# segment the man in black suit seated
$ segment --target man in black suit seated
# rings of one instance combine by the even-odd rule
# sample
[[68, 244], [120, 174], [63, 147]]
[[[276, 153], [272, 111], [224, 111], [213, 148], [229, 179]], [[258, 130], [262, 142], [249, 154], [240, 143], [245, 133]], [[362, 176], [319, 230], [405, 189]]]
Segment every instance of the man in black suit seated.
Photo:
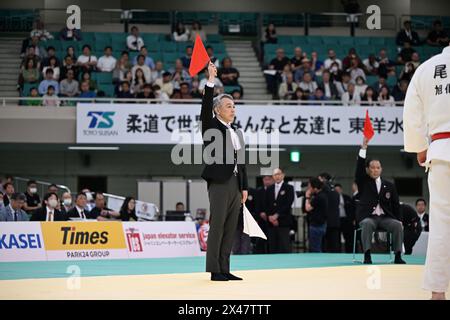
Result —
[[43, 199], [42, 206], [33, 212], [30, 221], [67, 221], [68, 219], [66, 214], [57, 209], [58, 204], [59, 200], [58, 195], [52, 192], [45, 194]]
[[87, 219], [91, 219], [90, 212], [87, 210], [85, 208], [87, 204], [87, 198], [85, 193], [81, 192], [76, 195], [75, 200], [75, 205], [72, 209], [68, 211], [67, 215], [69, 219], [72, 218], [83, 219], [83, 220]]
[[113, 210], [107, 207], [106, 208], [106, 203], [105, 198], [102, 192], [97, 192], [94, 194], [95, 206], [89, 213], [89, 218], [92, 219], [96, 219], [99, 221], [112, 221], [116, 220], [119, 221], [120, 219], [120, 213]]
[[266, 212], [268, 223], [267, 235], [268, 241], [269, 253], [290, 253], [291, 251], [290, 231], [292, 224], [292, 205], [295, 199], [294, 188], [290, 185], [284, 182], [284, 173], [282, 169], [278, 168], [273, 171], [274, 184], [267, 188], [266, 200], [267, 202], [267, 212]]
[[403, 240], [403, 228], [401, 220], [400, 205], [398, 195], [394, 184], [386, 180], [381, 177], [382, 169], [380, 161], [375, 159], [366, 160], [366, 156], [369, 139], [364, 138], [358, 157], [355, 178], [358, 187], [360, 200], [357, 207], [356, 214], [357, 220], [362, 229], [361, 238], [364, 254], [364, 264], [372, 264], [371, 255], [372, 234], [379, 228], [385, 230], [393, 234], [393, 249], [395, 253], [395, 264], [404, 264], [401, 255]]

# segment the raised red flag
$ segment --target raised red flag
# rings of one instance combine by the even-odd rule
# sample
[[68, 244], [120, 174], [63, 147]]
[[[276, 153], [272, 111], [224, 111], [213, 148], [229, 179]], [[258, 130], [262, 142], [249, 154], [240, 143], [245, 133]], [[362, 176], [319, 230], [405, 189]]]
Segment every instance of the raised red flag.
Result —
[[372, 125], [371, 120], [369, 116], [368, 110], [366, 110], [366, 116], [364, 124], [364, 129], [363, 133], [366, 138], [370, 140], [374, 135], [374, 130]]
[[199, 35], [197, 34], [194, 45], [193, 52], [189, 68], [189, 72], [191, 76], [192, 77], [202, 70], [206, 65], [208, 63], [210, 59], [201, 39]]

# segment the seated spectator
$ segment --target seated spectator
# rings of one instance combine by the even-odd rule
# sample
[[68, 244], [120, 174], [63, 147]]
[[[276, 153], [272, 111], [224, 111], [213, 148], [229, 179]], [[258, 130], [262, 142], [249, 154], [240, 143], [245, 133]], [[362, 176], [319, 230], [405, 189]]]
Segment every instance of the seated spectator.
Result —
[[123, 203], [119, 212], [120, 214], [120, 219], [123, 221], [130, 221], [130, 219], [133, 219], [134, 221], [138, 221], [135, 208], [136, 206], [136, 202], [135, 198], [131, 197], [126, 197]]
[[190, 46], [186, 46], [185, 51], [185, 55], [179, 59], [183, 62], [182, 63], [184, 68], [189, 69], [190, 64], [192, 56], [193, 48], [193, 47], [189, 45]]
[[309, 73], [311, 76], [313, 81], [314, 79], [315, 81], [315, 74], [312, 68], [312, 61], [305, 57], [302, 62], [302, 66], [296, 70], [295, 75], [294, 73], [294, 78], [296, 82], [301, 82], [303, 79], [304, 74]]
[[[149, 56], [148, 55], [148, 50], [146, 46], [142, 46], [140, 50], [140, 55], [142, 55], [143, 55], [145, 59], [144, 64], [149, 67], [152, 71], [155, 69], [155, 64], [153, 59]], [[135, 65], [137, 64], [137, 60], [139, 56], [139, 55], [137, 56], [135, 56], [133, 60], [133, 65]]]
[[329, 49], [328, 52], [328, 58], [324, 61], [324, 65], [325, 69], [331, 69], [333, 63], [337, 63], [337, 65], [338, 69], [342, 69], [342, 62], [341, 60], [337, 58], [335, 51], [333, 49]]
[[172, 96], [174, 89], [174, 87], [172, 81], [172, 74], [169, 72], [164, 72], [161, 79], [157, 79], [154, 84], [158, 85], [161, 91], [167, 94], [168, 97]]
[[212, 46], [208, 45], [206, 48], [206, 50], [208, 54], [210, 60], [218, 69], [220, 65], [220, 62], [218, 58], [214, 56], [214, 50]]
[[203, 97], [202, 93], [199, 89], [199, 83], [198, 77], [197, 77], [192, 80], [191, 88], [191, 92], [190, 92], [193, 99], [200, 99]]
[[241, 86], [238, 82], [239, 77], [240, 75], [238, 70], [232, 66], [232, 62], [231, 58], [227, 57], [223, 59], [222, 63], [222, 67], [218, 71], [218, 76], [223, 84], [223, 85], [236, 86]]
[[356, 79], [355, 84], [355, 94], [357, 94], [361, 97], [364, 95], [367, 88], [368, 87], [366, 83], [364, 78], [360, 76], [359, 75]]
[[86, 82], [85, 81], [89, 83], [89, 90], [94, 91], [96, 92], [98, 89], [97, 82], [91, 78], [91, 74], [88, 72], [84, 72], [82, 75], [81, 80], [82, 82]]
[[[82, 81], [80, 86], [81, 92], [79, 93], [79, 97], [82, 98], [94, 98], [96, 97], [96, 93], [95, 91], [90, 89], [90, 85], [88, 80], [84, 80], [86, 81]], [[87, 101], [82, 101], [85, 102]]]
[[411, 42], [409, 41], [405, 41], [403, 47], [398, 56], [397, 61], [398, 64], [404, 64], [407, 62], [411, 61], [412, 55], [415, 51], [416, 52], [411, 46]]
[[315, 92], [318, 86], [316, 82], [312, 79], [312, 74], [310, 73], [304, 73], [303, 78], [303, 79], [299, 84], [298, 86], [303, 90], [305, 91], [309, 91], [311, 93]]
[[144, 84], [143, 89], [142, 91], [137, 94], [137, 98], [142, 99], [154, 99], [156, 98], [151, 84]]
[[39, 87], [39, 95], [43, 95], [47, 94], [47, 90], [49, 86], [53, 86], [56, 95], [59, 94], [59, 85], [57, 81], [55, 81], [53, 76], [54, 72], [53, 69], [50, 68], [46, 70], [46, 71], [44, 80], [40, 82]]
[[361, 99], [361, 105], [366, 106], [376, 106], [377, 104], [378, 99], [374, 90], [372, 87], [368, 86], [365, 91]]
[[72, 209], [67, 212], [67, 216], [69, 219], [72, 218], [85, 220], [89, 218], [89, 210], [86, 209], [88, 202], [86, 194], [87, 193], [81, 192], [75, 196], [75, 205]]
[[415, 68], [413, 63], [411, 62], [409, 62], [405, 64], [404, 68], [401, 72], [399, 76], [399, 80], [405, 80], [408, 82], [410, 82], [414, 73], [415, 73], [416, 68]]
[[270, 70], [275, 70], [276, 72], [274, 75], [266, 73], [265, 75], [267, 84], [267, 88], [274, 98], [276, 98], [278, 91], [278, 86], [281, 81], [281, 74], [286, 64], [290, 64], [290, 58], [286, 57], [283, 48], [278, 48], [276, 51], [276, 57], [270, 61], [268, 68]]
[[67, 73], [67, 78], [61, 81], [60, 84], [60, 95], [63, 97], [68, 97], [70, 98], [75, 97], [80, 93], [79, 90], [79, 84], [77, 80], [75, 80], [74, 71], [70, 69]]
[[190, 93], [189, 83], [185, 82], [184, 82], [180, 84], [180, 89], [172, 95], [171, 99], [193, 99], [192, 95]]
[[80, 69], [81, 71], [86, 72], [91, 72], [96, 70], [97, 61], [97, 57], [96, 56], [91, 54], [91, 47], [88, 45], [84, 45], [82, 49], [82, 55], [79, 56], [77, 60], [77, 65]]
[[60, 79], [64, 79], [67, 78], [67, 73], [70, 71], [72, 71], [75, 79], [78, 79], [79, 74], [79, 70], [74, 61], [72, 57], [73, 56], [67, 55], [64, 60], [64, 65], [61, 69], [61, 74]]
[[4, 205], [4, 209], [0, 213], [0, 222], [9, 222], [26, 221], [30, 220], [27, 214], [22, 208], [26, 202], [26, 198], [24, 194], [20, 193], [15, 193], [15, 192], [7, 197], [3, 195], [5, 203], [6, 198], [8, 199], [7, 204]]
[[163, 102], [168, 101], [170, 99], [166, 92], [162, 91], [160, 86], [158, 84], [154, 84], [156, 85], [153, 85], [153, 91], [155, 95], [156, 99], [158, 99], [162, 101]]
[[378, 81], [372, 85], [372, 87], [377, 95], [378, 95], [380, 91], [383, 86], [387, 85], [387, 77], [383, 75], [379, 75], [378, 77]]
[[378, 101], [380, 106], [395, 106], [394, 98], [393, 97], [390, 93], [389, 87], [386, 85], [382, 87], [378, 96]]
[[351, 81], [350, 73], [346, 72], [343, 72], [341, 77], [341, 81], [335, 81], [336, 87], [339, 93], [339, 95], [342, 99], [342, 95], [348, 90], [348, 86]]
[[304, 90], [298, 87], [295, 91], [294, 95], [292, 100], [300, 100], [304, 101], [309, 100], [309, 94], [305, 94]]
[[39, 41], [45, 41], [49, 40], [54, 39], [53, 35], [52, 35], [45, 29], [44, 24], [42, 21], [38, 20], [37, 22], [36, 20], [36, 27], [30, 33], [30, 38], [36, 37]]
[[352, 106], [357, 105], [360, 103], [361, 97], [360, 98], [359, 94], [355, 94], [355, 86], [353, 83], [349, 83], [347, 87], [347, 91], [342, 95], [341, 100], [343, 104], [343, 106]]
[[413, 31], [411, 27], [411, 21], [408, 20], [403, 23], [404, 28], [399, 32], [398, 33], [396, 37], [396, 44], [399, 46], [403, 46], [405, 42], [409, 42], [414, 46], [420, 45], [421, 43], [417, 32]]
[[[409, 81], [405, 80], [400, 80], [400, 82], [394, 88], [392, 94], [393, 96], [395, 101], [404, 101], [406, 96], [407, 89], [409, 84]], [[397, 104], [398, 106], [401, 104]]]
[[21, 77], [23, 82], [26, 83], [36, 83], [39, 81], [40, 77], [39, 71], [36, 65], [35, 64], [35, 60], [33, 59], [28, 59], [26, 63], [26, 68], [22, 70]]
[[144, 42], [142, 38], [140, 37], [139, 33], [139, 29], [135, 26], [134, 25], [131, 29], [131, 34], [127, 36], [126, 43], [127, 41], [127, 46], [130, 51], [140, 51], [143, 45], [144, 47]]
[[394, 62], [388, 58], [387, 53], [385, 49], [381, 49], [378, 56], [377, 60], [379, 64], [379, 75], [384, 75], [382, 76], [387, 77], [389, 75], [395, 75], [395, 62]]
[[46, 56], [42, 61], [42, 67], [50, 66], [50, 59], [54, 58], [55, 60], [56, 58], [56, 66], [60, 67], [61, 65], [59, 60], [56, 56], [55, 54], [56, 54], [55, 48], [53, 46], [49, 46], [48, 48], [47, 46], [47, 52]]
[[134, 94], [131, 92], [130, 83], [126, 81], [123, 81], [121, 84], [120, 89], [117, 95], [117, 98], [135, 98]]
[[323, 90], [322, 89], [318, 87], [314, 92], [314, 96], [313, 94], [310, 98], [310, 100], [317, 101], [327, 101], [328, 99], [324, 94]]
[[306, 54], [304, 54], [301, 47], [296, 47], [294, 50], [294, 55], [291, 59], [291, 70], [294, 72], [299, 68], [302, 66], [303, 59], [305, 58]]
[[11, 179], [7, 179], [7, 180], [8, 181], [4, 182], [3, 187], [4, 192], [3, 199], [4, 206], [7, 207], [10, 203], [11, 198], [14, 193], [15, 193], [15, 189]]
[[350, 60], [350, 68], [346, 69], [348, 70], [346, 71], [350, 73], [351, 80], [356, 81], [357, 76], [358, 77], [362, 77], [365, 81], [366, 77], [364, 71], [359, 67], [359, 63], [356, 57]]
[[413, 64], [415, 69], [419, 68], [418, 67], [421, 63], [419, 53], [415, 52], [411, 55], [411, 61], [408, 62], [411, 62]]
[[120, 213], [111, 209], [106, 206], [106, 203], [105, 198], [102, 192], [96, 192], [94, 196], [95, 202], [95, 206], [90, 212], [90, 218], [92, 219], [96, 219], [99, 221], [107, 221], [116, 220], [120, 219]]
[[41, 106], [42, 104], [42, 100], [40, 96], [39, 95], [38, 89], [36, 87], [32, 87], [30, 90], [30, 95], [28, 95], [34, 99], [30, 99], [26, 100], [25, 104], [28, 106]]
[[43, 97], [42, 100], [42, 105], [45, 106], [58, 106], [60, 105], [60, 101], [58, 97], [55, 92], [55, 88], [51, 85], [50, 84], [47, 88], [47, 92], [46, 93]]
[[40, 70], [41, 62], [41, 58], [35, 54], [35, 50], [33, 46], [32, 48], [31, 46], [27, 48], [26, 54], [23, 59], [21, 64], [21, 68], [24, 69], [25, 69], [27, 62], [31, 59], [33, 60], [34, 64], [38, 70]]
[[35, 210], [41, 207], [41, 201], [39, 196], [37, 192], [37, 184], [35, 180], [29, 180], [27, 183], [27, 189], [25, 193], [26, 201], [24, 205], [23, 210], [27, 212], [27, 214], [30, 214]]
[[191, 82], [191, 78], [189, 74], [184, 67], [181, 60], [177, 59], [175, 62], [175, 67], [172, 71], [172, 80], [174, 88], [175, 89], [179, 89], [180, 85], [182, 82], [186, 82], [190, 83]]
[[133, 76], [133, 81], [136, 77], [136, 71], [137, 69], [141, 69], [143, 71], [146, 83], [150, 83], [151, 79], [151, 74], [152, 72], [150, 68], [146, 65], [145, 64], [145, 56], [140, 54], [137, 58], [137, 64], [132, 67], [131, 71]]
[[205, 43], [207, 39], [206, 34], [204, 30], [202, 30], [202, 26], [201, 26], [200, 22], [196, 21], [195, 20], [192, 24], [190, 37], [190, 41], [195, 42], [195, 41], [197, 34], [200, 36], [201, 40]]
[[429, 33], [426, 40], [427, 44], [431, 46], [436, 46], [443, 47], [448, 46], [449, 42], [449, 38], [447, 33], [443, 28], [442, 24], [440, 20], [437, 20], [433, 22], [433, 30], [429, 32]]
[[40, 41], [38, 37], [36, 36], [35, 36], [31, 38], [30, 46], [34, 48], [34, 52], [41, 60], [45, 58], [47, 54], [46, 51], [46, 49], [38, 42]]
[[158, 60], [155, 65], [155, 70], [152, 70], [151, 81], [151, 83], [153, 83], [158, 79], [162, 79], [163, 74], [166, 72], [163, 67], [163, 62], [159, 60]]
[[30, 221], [46, 221], [50, 222], [55, 221], [67, 221], [68, 219], [67, 215], [58, 209], [59, 205], [59, 196], [55, 193], [47, 193], [44, 197], [41, 206], [33, 212]]
[[339, 93], [334, 82], [334, 81], [331, 80], [330, 72], [328, 70], [324, 70], [322, 74], [322, 81], [318, 86], [323, 92], [325, 97], [329, 100], [335, 100], [339, 98], [340, 98]]
[[130, 62], [129, 61], [129, 55], [127, 51], [123, 51], [118, 61], [117, 61], [115, 69], [113, 70], [113, 74], [112, 79], [113, 77], [113, 83], [117, 84], [118, 83], [122, 81], [124, 81], [126, 74], [131, 70], [132, 66]]
[[281, 76], [281, 83], [286, 82], [287, 79], [287, 75], [291, 73], [292, 73], [291, 65], [290, 64], [286, 64], [284, 67], [282, 72], [280, 76]]
[[295, 91], [298, 87], [298, 85], [294, 82], [294, 78], [292, 73], [288, 73], [286, 78], [286, 82], [282, 82], [280, 85], [278, 95], [281, 100], [292, 100], [294, 96], [295, 92]]
[[73, 207], [73, 200], [71, 194], [68, 192], [64, 192], [62, 195], [61, 200], [62, 203], [61, 208], [61, 212], [67, 215], [67, 214]]
[[311, 68], [315, 74], [320, 75], [322, 74], [324, 67], [324, 63], [320, 60], [318, 59], [318, 55], [316, 51], [312, 51], [311, 54]]
[[352, 67], [352, 60], [355, 59], [357, 60], [357, 66], [360, 66], [362, 63], [356, 52], [356, 49], [354, 48], [350, 48], [348, 52], [348, 55], [345, 57], [344, 58], [342, 62], [342, 66], [343, 70], [347, 70]]
[[339, 68], [338, 62], [333, 62], [329, 70], [330, 72], [330, 79], [335, 82], [341, 82], [342, 80], [342, 75], [344, 72], [340, 69]]
[[269, 24], [265, 30], [265, 36], [264, 41], [265, 43], [269, 43], [276, 44], [277, 42], [277, 35], [275, 27], [273, 23], [269, 23]]
[[53, 78], [55, 81], [59, 81], [60, 75], [60, 68], [57, 64], [57, 62], [56, 57], [51, 57], [49, 61], [49, 65], [44, 67], [42, 73], [44, 77], [48, 69], [52, 69], [53, 71]]
[[144, 85], [148, 82], [146, 82], [143, 70], [141, 68], [137, 68], [139, 69], [136, 69], [136, 72], [134, 80], [132, 80], [132, 85], [131, 92], [135, 93], [133, 94], [138, 94], [143, 91]]
[[117, 61], [112, 55], [112, 48], [111, 46], [107, 46], [104, 50], [104, 55], [98, 59], [97, 66], [97, 70], [101, 72], [112, 72], [114, 69], [116, 65]]
[[67, 46], [66, 52], [66, 56], [71, 56], [73, 62], [76, 62], [77, 60], [77, 58], [75, 54], [75, 50], [73, 46], [69, 46], [68, 48]]
[[236, 102], [237, 101], [241, 100], [242, 96], [240, 91], [238, 90], [233, 90], [231, 94], [231, 97], [232, 95], [234, 102], [235, 100], [235, 103], [240, 104], [242, 104], [242, 102]]
[[59, 35], [59, 39], [63, 41], [82, 41], [81, 30], [77, 29], [70, 29], [66, 26], [61, 30]]
[[189, 40], [190, 32], [184, 25], [181, 21], [178, 21], [172, 33], [173, 40], [179, 42], [185, 42]]
[[364, 68], [368, 75], [377, 75], [378, 73], [379, 64], [374, 54], [370, 54], [368, 58], [363, 61]]
[[[214, 95], [216, 95], [220, 94], [224, 92], [223, 84], [222, 83], [217, 76], [216, 78], [215, 76], [214, 83]], [[199, 85], [199, 89], [203, 94], [204, 90], [204, 89], [209, 78], [209, 75], [208, 68], [205, 68], [204, 73], [205, 71], [205, 77], [200, 81]]]

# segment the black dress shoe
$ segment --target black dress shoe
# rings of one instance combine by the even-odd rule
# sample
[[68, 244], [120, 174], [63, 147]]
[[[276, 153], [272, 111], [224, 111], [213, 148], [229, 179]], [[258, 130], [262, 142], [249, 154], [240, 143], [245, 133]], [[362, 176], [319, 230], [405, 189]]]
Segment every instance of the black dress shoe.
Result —
[[370, 255], [370, 250], [367, 250], [364, 254], [364, 262], [362, 263], [367, 264], [372, 264], [371, 253]]
[[227, 281], [229, 280], [224, 274], [220, 273], [211, 273], [211, 281]]
[[406, 264], [406, 263], [401, 257], [401, 252], [397, 252], [395, 255], [395, 258], [394, 263], [397, 264]]
[[223, 275], [229, 280], [243, 280], [243, 279], [234, 275], [230, 273], [224, 273]]

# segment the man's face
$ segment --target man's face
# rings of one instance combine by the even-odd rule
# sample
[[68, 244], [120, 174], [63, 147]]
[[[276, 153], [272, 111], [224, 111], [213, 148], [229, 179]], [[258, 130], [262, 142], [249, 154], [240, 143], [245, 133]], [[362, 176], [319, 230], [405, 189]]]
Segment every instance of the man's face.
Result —
[[89, 86], [88, 82], [83, 82], [81, 86], [81, 90], [84, 92], [88, 92], [89, 90]]
[[105, 55], [109, 57], [110, 55], [111, 57], [112, 52], [110, 48], [107, 48], [105, 51]]
[[283, 181], [285, 176], [284, 177], [284, 173], [279, 169], [275, 169], [272, 176], [275, 182], [275, 183], [279, 183]]
[[82, 195], [78, 196], [76, 200], [76, 205], [81, 208], [82, 208], [86, 207], [87, 203], [87, 199], [85, 195]]
[[302, 55], [302, 49], [300, 48], [295, 48], [295, 56], [297, 57], [301, 57]]
[[70, 70], [69, 72], [68, 70], [67, 77], [70, 81], [71, 80], [74, 78], [74, 74], [72, 70]]
[[48, 72], [47, 74], [46, 72], [46, 79], [48, 80], [52, 80], [53, 76], [53, 73], [52, 72]]
[[139, 32], [137, 28], [133, 28], [132, 30], [132, 34], [135, 36], [138, 36], [139, 34]]
[[8, 185], [5, 191], [7, 195], [8, 193], [9, 197], [11, 195], [15, 192], [14, 186], [12, 185]]
[[231, 99], [227, 98], [223, 98], [222, 97], [220, 106], [218, 109], [218, 114], [222, 120], [223, 119], [226, 123], [231, 123], [234, 121], [235, 115], [235, 107], [234, 103]]
[[25, 202], [24, 200], [11, 200], [10, 203], [11, 203], [11, 207], [15, 210], [19, 210], [20, 209], [24, 206]]
[[138, 64], [142, 66], [144, 64], [145, 60], [145, 58], [141, 56], [138, 60]]
[[336, 54], [334, 50], [330, 50], [328, 53], [328, 57], [331, 59], [334, 59], [336, 56]]
[[58, 188], [54, 186], [52, 186], [48, 188], [48, 192], [51, 193], [56, 193], [58, 192]]
[[416, 211], [420, 214], [424, 213], [426, 210], [426, 205], [424, 201], [419, 201], [416, 205]]
[[187, 47], [186, 50], [186, 55], [189, 57], [193, 56], [192, 55], [192, 48], [191, 47]]
[[105, 207], [105, 202], [104, 195], [100, 194], [97, 194], [95, 200], [95, 204], [97, 208], [102, 209]]
[[140, 53], [145, 56], [149, 55], [148, 54], [148, 52], [147, 48], [143, 47], [143, 49], [142, 47]]
[[28, 187], [28, 188], [29, 193], [33, 193], [31, 191], [33, 188], [33, 190], [37, 188], [36, 184], [30, 184]]
[[328, 82], [330, 78], [330, 74], [328, 72], [324, 72], [322, 75], [322, 80], [326, 82]]
[[344, 193], [343, 192], [342, 188], [340, 186], [336, 186], [335, 189], [335, 191], [339, 193], [340, 194]]
[[182, 85], [180, 88], [180, 92], [183, 94], [189, 94], [189, 86], [187, 85]]
[[274, 180], [272, 176], [264, 176], [263, 179], [263, 183], [264, 187], [268, 187], [272, 185], [274, 182]]
[[67, 199], [72, 199], [71, 194], [67, 192], [66, 192], [62, 195], [62, 199], [63, 201]]
[[184, 205], [183, 204], [179, 204], [177, 205], [176, 206], [176, 211], [180, 212], [185, 211]]
[[369, 165], [367, 169], [367, 173], [372, 179], [376, 179], [381, 176], [382, 170], [381, 163], [377, 160], [372, 160]]
[[284, 57], [284, 50], [278, 49], [276, 52], [277, 59], [278, 58], [280, 59]]

